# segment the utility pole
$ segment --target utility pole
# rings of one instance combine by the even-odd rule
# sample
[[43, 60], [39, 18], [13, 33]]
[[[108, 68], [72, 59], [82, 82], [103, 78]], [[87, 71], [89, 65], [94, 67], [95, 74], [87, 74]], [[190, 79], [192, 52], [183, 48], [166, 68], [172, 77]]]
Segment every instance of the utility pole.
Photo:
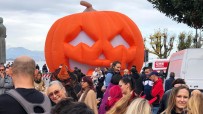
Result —
[[203, 41], [201, 34], [202, 30], [201, 28], [200, 30], [198, 42], [198, 44], [197, 48], [201, 48], [202, 44], [202, 40]]

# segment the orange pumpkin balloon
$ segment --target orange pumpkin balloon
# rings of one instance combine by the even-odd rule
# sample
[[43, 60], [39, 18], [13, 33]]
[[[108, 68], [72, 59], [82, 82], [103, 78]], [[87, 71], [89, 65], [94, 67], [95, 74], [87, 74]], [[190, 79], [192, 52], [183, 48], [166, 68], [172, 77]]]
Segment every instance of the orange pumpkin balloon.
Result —
[[[85, 9], [90, 12], [79, 13], [66, 16], [56, 21], [52, 26], [49, 31], [46, 39], [45, 48], [45, 56], [47, 64], [51, 72], [58, 68], [59, 64], [64, 64], [68, 66], [68, 68], [73, 70], [73, 67], [78, 66], [76, 67], [81, 68], [84, 73], [87, 73], [87, 70], [83, 70], [82, 67], [90, 69], [95, 66], [108, 67], [112, 61], [119, 60], [122, 64], [122, 69], [129, 68], [133, 65], [136, 65], [138, 71], [140, 71], [143, 64], [144, 56], [144, 46], [143, 39], [139, 30], [135, 23], [129, 18], [123, 14], [117, 12], [111, 11], [89, 11], [90, 5]], [[77, 63], [75, 66], [71, 65], [73, 63]], [[88, 39], [86, 43], [84, 39]]]

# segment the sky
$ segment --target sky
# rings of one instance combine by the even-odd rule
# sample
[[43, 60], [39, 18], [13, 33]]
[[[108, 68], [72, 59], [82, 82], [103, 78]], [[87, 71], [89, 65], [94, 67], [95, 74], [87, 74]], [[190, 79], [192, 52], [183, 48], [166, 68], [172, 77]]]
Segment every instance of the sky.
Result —
[[[0, 0], [0, 17], [3, 17], [4, 21], [4, 25], [6, 26], [7, 30], [7, 35], [6, 42], [7, 48], [14, 47], [22, 47], [26, 48], [30, 50], [43, 51], [47, 34], [50, 28], [54, 22], [60, 18], [71, 14], [83, 12], [85, 9], [85, 7], [80, 5], [80, 0]], [[126, 15], [130, 18], [136, 23], [142, 34], [143, 38], [147, 38], [157, 30], [160, 28], [162, 29], [167, 28], [169, 35], [176, 34], [177, 37], [180, 32], [185, 32], [194, 31], [194, 29], [189, 27], [184, 24], [179, 24], [171, 19], [165, 16], [165, 14], [161, 13], [156, 9], [153, 8], [153, 5], [146, 0], [85, 0], [92, 4], [94, 9], [101, 11], [114, 11], [122, 13]]]

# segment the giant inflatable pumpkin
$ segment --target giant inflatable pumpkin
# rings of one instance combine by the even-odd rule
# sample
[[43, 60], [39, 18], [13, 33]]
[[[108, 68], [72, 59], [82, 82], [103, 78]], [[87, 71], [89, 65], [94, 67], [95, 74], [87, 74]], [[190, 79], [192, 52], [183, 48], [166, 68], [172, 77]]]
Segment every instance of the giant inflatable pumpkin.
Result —
[[133, 65], [137, 65], [137, 69], [139, 72], [143, 64], [144, 56], [144, 46], [142, 37], [140, 32], [138, 28], [134, 22], [129, 18], [127, 16], [117, 12], [111, 11], [100, 11], [92, 10], [91, 5], [83, 1], [80, 3], [88, 8], [84, 12], [70, 15], [62, 18], [56, 21], [52, 26], [49, 31], [46, 39], [45, 48], [45, 56], [47, 64], [51, 72], [58, 68], [60, 64], [66, 64], [71, 71], [75, 67], [81, 68], [82, 72], [87, 73], [87, 71], [96, 67], [107, 67], [115, 60], [119, 60], [122, 64], [122, 69], [129, 68]]

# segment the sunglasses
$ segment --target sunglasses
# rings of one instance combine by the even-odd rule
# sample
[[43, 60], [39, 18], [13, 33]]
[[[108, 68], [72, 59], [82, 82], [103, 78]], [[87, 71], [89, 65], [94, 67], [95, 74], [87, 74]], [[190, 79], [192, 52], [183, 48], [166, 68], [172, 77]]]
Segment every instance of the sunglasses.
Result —
[[53, 98], [54, 95], [59, 95], [60, 91], [62, 88], [58, 90], [55, 90], [55, 91], [48, 94], [49, 99], [50, 98]]
[[4, 71], [4, 69], [0, 69], [0, 71]]

